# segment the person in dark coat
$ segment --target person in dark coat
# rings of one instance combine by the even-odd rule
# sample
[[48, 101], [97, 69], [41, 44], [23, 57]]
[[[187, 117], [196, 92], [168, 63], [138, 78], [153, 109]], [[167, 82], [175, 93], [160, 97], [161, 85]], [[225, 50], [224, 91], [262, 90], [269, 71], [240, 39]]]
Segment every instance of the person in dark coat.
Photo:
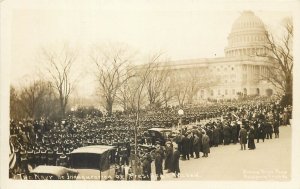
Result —
[[191, 158], [195, 157], [194, 156], [194, 148], [193, 147], [194, 137], [192, 133], [189, 133], [187, 137], [188, 137], [189, 141], [189, 153]]
[[209, 126], [206, 131], [206, 133], [209, 138], [209, 142], [210, 148], [213, 144], [213, 131], [211, 127]]
[[254, 139], [255, 141], [255, 136], [254, 127], [252, 126], [250, 126], [250, 129], [248, 135], [248, 148], [251, 150], [255, 149], [255, 144]]
[[175, 143], [177, 144], [179, 153], [182, 155], [183, 155], [182, 146], [182, 141], [183, 135], [182, 134], [178, 134], [174, 139]]
[[208, 157], [208, 153], [210, 153], [210, 143], [209, 145], [210, 140], [208, 136], [209, 135], [205, 135], [207, 134], [203, 132], [202, 140], [203, 152], [204, 155], [201, 157]]
[[200, 129], [197, 133], [197, 135], [199, 138], [199, 157], [201, 157], [200, 151], [201, 152], [203, 152], [202, 139], [202, 135], [203, 137], [202, 132]]
[[268, 139], [272, 139], [273, 128], [272, 125], [271, 121], [267, 121], [265, 125], [266, 125], [266, 138]]
[[266, 136], [266, 133], [265, 124], [260, 120], [258, 124], [259, 139], [258, 137], [257, 142], [258, 144], [259, 142], [259, 140], [262, 139], [264, 143], [264, 141]]
[[175, 147], [175, 149], [173, 153], [172, 160], [172, 172], [175, 173], [176, 178], [178, 178], [178, 175], [180, 172], [179, 164], [180, 154], [178, 150], [178, 147]]
[[182, 139], [182, 149], [183, 159], [186, 160], [186, 159], [189, 160], [189, 139], [187, 138], [187, 134], [185, 134]]
[[231, 129], [232, 133], [232, 140], [235, 145], [237, 142], [238, 137], [237, 124], [234, 122], [232, 125]]
[[279, 138], [279, 121], [276, 119], [275, 118], [274, 124], [274, 128], [275, 138]]
[[193, 149], [195, 153], [195, 159], [199, 158], [200, 147], [200, 143], [199, 138], [196, 134], [194, 134]]
[[163, 157], [162, 157], [160, 152], [159, 149], [156, 149], [155, 152], [155, 169], [157, 177], [158, 182], [160, 179], [161, 181], [161, 175], [163, 175], [162, 165], [163, 161]]
[[213, 142], [215, 147], [218, 147], [219, 141], [220, 135], [219, 137], [220, 131], [219, 132], [220, 129], [216, 126], [213, 131]]
[[224, 140], [224, 132], [222, 123], [221, 122], [218, 124], [219, 130], [219, 145], [223, 144]]
[[244, 127], [244, 125], [242, 125], [242, 128], [240, 130], [239, 135], [241, 147], [241, 150], [246, 150], [247, 138], [247, 131]]
[[165, 146], [166, 150], [165, 166], [164, 167], [165, 170], [168, 170], [168, 172], [171, 172], [172, 159], [173, 151], [173, 145], [171, 141], [167, 141]]
[[228, 145], [230, 143], [231, 135], [231, 129], [228, 124], [227, 122], [223, 129], [224, 137], [224, 145]]
[[146, 180], [151, 181], [151, 160], [150, 160], [151, 158], [150, 154], [147, 154], [146, 157], [143, 157], [142, 164], [142, 180]]
[[259, 135], [258, 122], [256, 121], [253, 122], [255, 137], [255, 139], [259, 140]]

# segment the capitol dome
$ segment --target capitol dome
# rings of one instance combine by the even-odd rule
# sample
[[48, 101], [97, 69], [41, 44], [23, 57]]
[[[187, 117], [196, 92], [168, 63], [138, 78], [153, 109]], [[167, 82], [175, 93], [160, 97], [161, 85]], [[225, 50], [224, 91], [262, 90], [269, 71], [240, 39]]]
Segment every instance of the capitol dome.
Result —
[[266, 31], [264, 25], [260, 18], [255, 15], [252, 11], [244, 11], [240, 16], [233, 24], [231, 31], [228, 37], [228, 45], [225, 49], [225, 57], [241, 56], [245, 56], [254, 55], [258, 53], [262, 54], [265, 53], [266, 39], [266, 35], [265, 37]]

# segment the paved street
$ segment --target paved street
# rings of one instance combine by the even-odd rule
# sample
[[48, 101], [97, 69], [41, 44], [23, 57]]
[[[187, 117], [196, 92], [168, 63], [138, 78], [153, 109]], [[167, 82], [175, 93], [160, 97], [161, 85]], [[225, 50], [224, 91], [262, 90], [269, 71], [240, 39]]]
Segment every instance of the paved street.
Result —
[[[286, 181], [290, 179], [291, 173], [290, 163], [291, 159], [291, 127], [280, 127], [280, 139], [274, 139], [274, 134], [272, 140], [265, 140], [265, 142], [256, 143], [256, 150], [250, 150], [240, 151], [240, 144], [215, 147], [211, 148], [211, 152], [208, 158], [193, 159], [184, 161], [180, 161], [181, 177], [176, 179], [172, 173], [164, 173], [162, 180], [236, 180], [273, 180]], [[153, 174], [155, 171], [153, 162], [152, 166]], [[152, 179], [156, 179], [153, 175]]]

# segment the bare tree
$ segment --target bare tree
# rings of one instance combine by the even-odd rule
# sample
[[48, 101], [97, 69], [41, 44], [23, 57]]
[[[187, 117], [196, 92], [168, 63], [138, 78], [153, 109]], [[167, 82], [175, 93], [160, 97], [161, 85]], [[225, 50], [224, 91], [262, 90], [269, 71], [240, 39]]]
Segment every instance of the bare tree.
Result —
[[64, 46], [59, 50], [54, 50], [43, 48], [42, 50], [41, 57], [40, 57], [43, 62], [44, 67], [43, 67], [46, 71], [46, 73], [49, 77], [56, 92], [57, 92], [60, 105], [60, 110], [61, 118], [65, 117], [66, 110], [69, 100], [71, 94], [79, 77], [75, 76], [73, 68], [77, 58], [77, 50], [70, 48], [68, 44], [64, 44]]
[[127, 80], [120, 88], [117, 95], [117, 100], [118, 104], [122, 106], [124, 111], [129, 112], [127, 113], [132, 113], [136, 112], [137, 108], [136, 106], [137, 104], [137, 100], [136, 96], [137, 96], [136, 90], [139, 82], [139, 80], [137, 77], [137, 75], [135, 75], [135, 76]]
[[274, 63], [273, 66], [267, 67], [269, 73], [265, 75], [260, 75], [262, 79], [269, 81], [273, 86], [283, 93], [283, 97], [287, 104], [292, 104], [293, 80], [293, 22], [291, 18], [284, 19], [283, 31], [280, 37], [277, 37], [270, 32], [266, 32], [266, 36], [267, 44], [265, 47], [267, 49], [267, 53], [263, 54], [258, 54], [258, 56], [268, 57], [267, 58]]
[[188, 95], [189, 86], [188, 84], [188, 80], [185, 73], [184, 72], [179, 70], [180, 71], [176, 71], [172, 72], [172, 87], [174, 96], [177, 101], [179, 106], [182, 107], [184, 104]]
[[174, 97], [179, 105], [179, 106], [183, 106], [186, 103], [190, 104], [194, 103], [195, 96], [198, 94], [201, 89], [205, 90], [210, 88], [218, 84], [220, 80], [216, 77], [211, 77], [210, 73], [208, 72], [207, 68], [201, 68], [199, 69], [198, 69], [176, 70], [172, 72], [171, 73], [172, 92], [174, 96]]
[[162, 54], [158, 53], [151, 56], [150, 57], [146, 64], [144, 64], [140, 66], [135, 67], [135, 71], [134, 78], [131, 79], [134, 85], [132, 85], [134, 93], [132, 93], [132, 97], [136, 100], [132, 101], [136, 104], [134, 105], [135, 109], [134, 113], [136, 117], [135, 125], [134, 125], [135, 145], [135, 167], [134, 169], [136, 173], [137, 171], [137, 160], [138, 162], [137, 153], [137, 139], [138, 129], [140, 125], [140, 112], [142, 103], [145, 96], [145, 90], [147, 83], [147, 82], [151, 76], [151, 75], [157, 66], [157, 62], [161, 55]]
[[46, 90], [44, 84], [40, 81], [34, 81], [34, 82], [29, 85], [29, 86], [22, 89], [20, 93], [20, 103], [22, 106], [22, 107], [26, 113], [29, 118], [35, 119], [39, 113], [42, 102], [42, 98], [44, 97]]
[[169, 67], [166, 66], [166, 62], [162, 63], [159, 63], [155, 64], [149, 77], [146, 82], [147, 97], [148, 97], [150, 108], [159, 107], [164, 103], [167, 103], [169, 99], [168, 93], [170, 89], [170, 82], [168, 78], [170, 71]]
[[193, 99], [194, 97], [198, 92], [201, 87], [200, 82], [201, 82], [200, 78], [200, 74], [198, 70], [194, 69], [190, 69], [192, 70], [188, 70], [187, 83], [188, 87], [187, 96], [187, 102], [188, 104], [192, 104], [193, 103]]
[[[171, 88], [172, 86], [171, 79], [170, 75], [169, 75], [168, 76], [164, 82], [162, 88], [162, 94], [163, 102], [165, 106], [166, 107], [167, 107], [169, 102], [173, 99], [174, 95], [172, 92], [172, 88]], [[171, 73], [169, 69], [169, 74], [170, 74]]]
[[112, 114], [113, 106], [116, 99], [117, 93], [122, 86], [129, 78], [133, 77], [131, 70], [133, 69], [131, 65], [131, 60], [134, 55], [128, 53], [127, 47], [123, 46], [118, 46], [116, 47], [112, 45], [105, 48], [94, 47], [91, 53], [91, 61], [97, 66], [96, 74], [98, 85], [98, 90], [101, 97], [101, 102], [104, 107], [110, 116]]
[[10, 118], [16, 120], [18, 120], [24, 118], [26, 116], [24, 111], [22, 109], [20, 105], [20, 100], [19, 93], [15, 87], [11, 86], [10, 89]]
[[56, 109], [52, 108], [56, 103], [55, 102], [54, 92], [52, 88], [50, 83], [40, 80], [34, 80], [26, 85], [22, 85], [21, 89], [17, 90], [13, 87], [11, 87], [10, 96], [10, 102], [11, 102], [10, 106], [11, 118], [14, 119], [19, 119], [26, 118], [37, 119], [43, 117], [48, 117], [54, 113]]

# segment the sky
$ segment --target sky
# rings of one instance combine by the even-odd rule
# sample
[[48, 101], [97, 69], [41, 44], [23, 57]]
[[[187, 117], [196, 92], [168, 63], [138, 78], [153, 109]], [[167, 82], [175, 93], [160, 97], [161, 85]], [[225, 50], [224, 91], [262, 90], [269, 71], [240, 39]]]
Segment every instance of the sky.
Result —
[[[278, 8], [270, 9], [269, 5], [267, 9], [260, 9], [243, 6], [235, 8], [221, 8], [212, 4], [198, 3], [191, 1], [191, 5], [187, 6], [174, 3], [172, 7], [154, 0], [152, 4], [147, 1], [142, 1], [143, 3], [122, 4], [121, 1], [111, 1], [112, 3], [105, 1], [89, 1], [89, 3], [81, 3], [75, 0], [76, 3], [67, 3], [63, 4], [58, 1], [54, 1], [50, 4], [42, 3], [38, 3], [34, 1], [23, 6], [22, 3], [12, 10], [10, 26], [11, 62], [11, 71], [10, 75], [11, 83], [17, 85], [25, 79], [23, 78], [34, 77], [39, 63], [38, 56], [39, 50], [43, 47], [60, 45], [67, 42], [79, 50], [78, 61], [83, 69], [87, 70], [92, 68], [91, 62], [88, 57], [89, 51], [92, 45], [96, 44], [121, 42], [127, 44], [130, 48], [138, 51], [139, 55], [145, 55], [155, 52], [162, 51], [167, 58], [173, 60], [201, 58], [220, 57], [224, 57], [224, 49], [227, 45], [227, 38], [234, 22], [244, 10], [253, 10], [256, 15], [261, 18], [266, 25], [272, 29], [277, 28], [284, 17], [293, 15], [288, 8], [282, 9]], [[80, 80], [79, 87], [78, 95], [90, 95], [94, 93], [94, 79], [93, 75], [87, 74]]]

